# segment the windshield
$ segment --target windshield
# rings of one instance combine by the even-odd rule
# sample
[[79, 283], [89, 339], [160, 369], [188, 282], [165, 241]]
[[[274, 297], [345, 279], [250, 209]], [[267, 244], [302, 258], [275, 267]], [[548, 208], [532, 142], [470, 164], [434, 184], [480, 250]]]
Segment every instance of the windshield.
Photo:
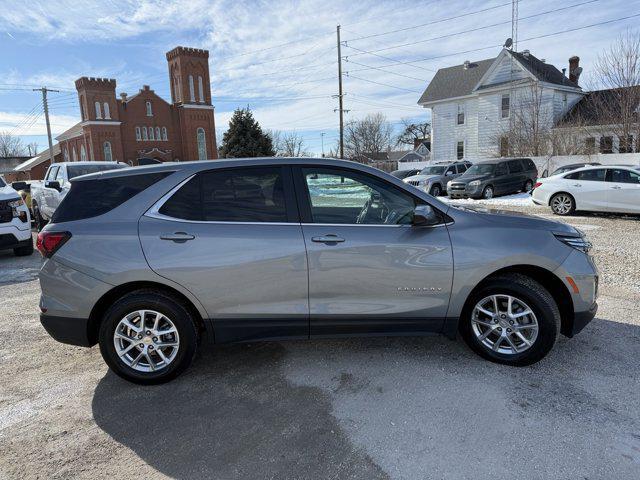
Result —
[[428, 166], [430, 167], [426, 167], [419, 173], [422, 175], [441, 175], [445, 172], [446, 166]]
[[470, 167], [465, 173], [465, 175], [470, 175], [489, 174], [493, 173], [496, 165], [494, 164], [477, 164]]
[[114, 163], [108, 163], [106, 161], [104, 165], [100, 164], [82, 165], [68, 165], [67, 170], [68, 178], [71, 179], [83, 175], [104, 171], [116, 169], [125, 168], [126, 165]]

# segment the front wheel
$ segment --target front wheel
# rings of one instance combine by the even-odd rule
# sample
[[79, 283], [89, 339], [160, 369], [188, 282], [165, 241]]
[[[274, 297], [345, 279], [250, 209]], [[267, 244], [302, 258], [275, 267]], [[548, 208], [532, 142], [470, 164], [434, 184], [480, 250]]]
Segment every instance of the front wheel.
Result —
[[494, 190], [492, 186], [488, 186], [486, 187], [485, 187], [482, 194], [482, 198], [485, 199], [492, 199], [494, 195]]
[[441, 187], [438, 185], [433, 185], [430, 190], [430, 195], [437, 197], [441, 195]]
[[482, 357], [494, 362], [515, 366], [524, 366], [532, 364], [543, 358], [553, 347], [559, 335], [561, 322], [558, 307], [550, 293], [541, 285], [529, 277], [519, 274], [509, 274], [490, 279], [469, 298], [461, 317], [460, 330], [461, 334], [471, 349]]
[[137, 290], [118, 299], [105, 314], [100, 327], [99, 338], [100, 350], [105, 361], [116, 374], [129, 381], [141, 384], [157, 384], [166, 382], [178, 376], [192, 363], [197, 347], [197, 332], [194, 319], [188, 309], [180, 302], [163, 292], [151, 290]]
[[575, 210], [576, 207], [574, 198], [569, 194], [565, 193], [558, 193], [553, 196], [550, 201], [550, 206], [554, 214], [564, 216], [572, 214]]

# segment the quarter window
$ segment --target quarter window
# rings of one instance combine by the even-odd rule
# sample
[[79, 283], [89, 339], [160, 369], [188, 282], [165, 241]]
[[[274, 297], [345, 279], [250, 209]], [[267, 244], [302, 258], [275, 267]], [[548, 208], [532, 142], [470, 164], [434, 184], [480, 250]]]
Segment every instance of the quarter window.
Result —
[[261, 167], [245, 169], [216, 170], [200, 173], [182, 187], [160, 208], [159, 213], [176, 218], [200, 221], [246, 222], [263, 222], [280, 223], [288, 221], [285, 202], [284, 185], [281, 167]]
[[355, 172], [341, 170], [314, 168], [303, 168], [302, 170], [309, 194], [312, 222], [317, 223], [348, 224], [385, 224], [390, 225], [411, 223], [416, 203], [412, 197], [393, 186], [377, 179]]

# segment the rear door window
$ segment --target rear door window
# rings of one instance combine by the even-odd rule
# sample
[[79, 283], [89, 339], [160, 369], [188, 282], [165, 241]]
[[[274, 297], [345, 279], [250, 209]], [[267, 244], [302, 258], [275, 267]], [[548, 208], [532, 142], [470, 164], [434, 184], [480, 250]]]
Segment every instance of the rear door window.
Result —
[[287, 207], [287, 195], [285, 190], [287, 183], [282, 167], [254, 167], [238, 169], [214, 170], [199, 173], [182, 187], [159, 209], [159, 213], [173, 218], [196, 221], [258, 223], [281, 223], [293, 221], [294, 216], [291, 212], [291, 206]]
[[520, 160], [511, 160], [507, 162], [508, 164], [510, 173], [520, 173], [524, 171], [524, 169]]
[[71, 182], [71, 188], [54, 213], [52, 219], [52, 223], [58, 223], [95, 217], [106, 213], [130, 199], [173, 172], [149, 173]]
[[495, 171], [495, 176], [499, 176], [506, 175], [507, 173], [507, 167], [506, 163], [499, 163], [496, 168]]

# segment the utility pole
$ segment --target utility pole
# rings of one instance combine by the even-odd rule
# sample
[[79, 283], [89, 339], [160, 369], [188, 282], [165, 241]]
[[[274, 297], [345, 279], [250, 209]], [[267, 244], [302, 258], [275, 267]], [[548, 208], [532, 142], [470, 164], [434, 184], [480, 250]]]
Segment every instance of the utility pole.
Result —
[[339, 124], [340, 134], [339, 139], [340, 150], [339, 154], [341, 159], [344, 159], [344, 135], [343, 112], [344, 114], [343, 105], [342, 71], [341, 45], [340, 34], [340, 25], [337, 25], [337, 41], [338, 63], [338, 86], [339, 90], [338, 94], [339, 106]]
[[325, 156], [324, 151], [324, 137], [325, 133], [323, 132], [321, 132], [321, 140], [322, 158], [326, 157]]
[[44, 110], [48, 141], [49, 148], [50, 164], [54, 163], [54, 158], [53, 145], [50, 126], [48, 106], [47, 97], [47, 92], [59, 92], [59, 90], [55, 90], [49, 89], [45, 86], [38, 89], [33, 89], [33, 91], [41, 91], [43, 98], [43, 106]]

